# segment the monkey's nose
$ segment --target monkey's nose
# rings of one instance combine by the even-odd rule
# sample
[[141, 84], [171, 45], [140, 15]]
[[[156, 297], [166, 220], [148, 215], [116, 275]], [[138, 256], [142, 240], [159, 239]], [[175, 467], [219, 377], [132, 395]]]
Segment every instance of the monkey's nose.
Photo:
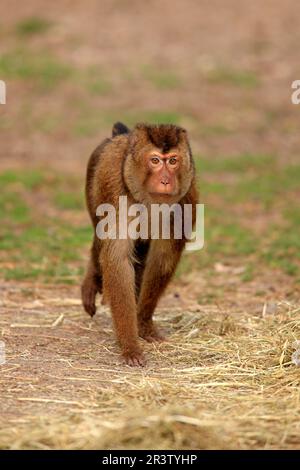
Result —
[[168, 185], [169, 184], [169, 180], [165, 179], [161, 180], [161, 183], [164, 185]]

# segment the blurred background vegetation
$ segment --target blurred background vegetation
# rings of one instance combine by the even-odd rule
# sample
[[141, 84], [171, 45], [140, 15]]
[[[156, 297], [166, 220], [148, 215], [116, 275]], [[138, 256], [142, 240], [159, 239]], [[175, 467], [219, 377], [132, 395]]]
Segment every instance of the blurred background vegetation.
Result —
[[[238, 273], [240, 283], [250, 283], [264, 273], [271, 280], [280, 278], [280, 287], [289, 284], [288, 296], [299, 292], [300, 268], [300, 227], [299, 198], [300, 194], [299, 125], [300, 107], [291, 104], [291, 82], [299, 77], [297, 54], [300, 32], [299, 25], [300, 13], [295, 0], [258, 2], [230, 0], [196, 1], [151, 0], [147, 2], [121, 0], [74, 2], [64, 0], [50, 4], [37, 0], [22, 3], [4, 0], [0, 21], [0, 78], [7, 84], [7, 105], [0, 105], [0, 218], [0, 277], [6, 281], [27, 281], [31, 283], [78, 284], [85, 268], [92, 231], [85, 208], [83, 193], [86, 163], [90, 153], [104, 137], [110, 135], [113, 122], [119, 119], [132, 127], [137, 121], [180, 124], [188, 129], [197, 166], [201, 202], [205, 204], [205, 249], [185, 256], [178, 271], [178, 282], [183, 282], [190, 271], [196, 283], [199, 276], [211, 279], [216, 271], [231, 269]], [[214, 293], [206, 301], [213, 301], [218, 294]]]

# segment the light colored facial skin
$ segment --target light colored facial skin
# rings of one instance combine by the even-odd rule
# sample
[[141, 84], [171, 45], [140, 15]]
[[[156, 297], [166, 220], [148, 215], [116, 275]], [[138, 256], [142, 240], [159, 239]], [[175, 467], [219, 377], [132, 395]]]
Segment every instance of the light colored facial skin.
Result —
[[176, 175], [179, 170], [181, 161], [179, 155], [174, 152], [163, 154], [155, 150], [146, 156], [147, 160], [147, 164], [150, 174], [148, 182], [148, 189], [150, 194], [165, 195], [176, 195], [177, 190], [177, 182]]

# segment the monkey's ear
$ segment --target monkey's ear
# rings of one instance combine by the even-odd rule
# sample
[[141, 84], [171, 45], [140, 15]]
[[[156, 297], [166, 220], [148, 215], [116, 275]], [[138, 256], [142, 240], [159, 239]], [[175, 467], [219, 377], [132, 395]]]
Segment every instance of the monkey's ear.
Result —
[[122, 123], [120, 122], [116, 122], [113, 126], [112, 133], [112, 137], [114, 137], [118, 135], [124, 134], [128, 134], [130, 131], [128, 127]]
[[147, 127], [144, 123], [138, 123], [129, 134], [129, 140], [130, 146], [134, 146], [139, 142], [143, 142], [148, 140]]
[[187, 143], [188, 145], [189, 143], [188, 133], [186, 129], [180, 127], [179, 130], [179, 140], [180, 140]]
[[181, 127], [179, 129], [179, 133], [182, 137], [187, 138], [188, 132], [187, 134], [187, 130]]

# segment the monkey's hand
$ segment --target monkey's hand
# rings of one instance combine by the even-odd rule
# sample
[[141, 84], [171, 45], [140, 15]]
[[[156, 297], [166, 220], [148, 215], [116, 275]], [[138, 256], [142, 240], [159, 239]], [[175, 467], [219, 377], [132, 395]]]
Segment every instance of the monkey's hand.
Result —
[[97, 289], [95, 285], [89, 276], [87, 276], [82, 285], [81, 289], [82, 301], [85, 311], [92, 317], [95, 315], [96, 311], [96, 307], [95, 300], [97, 292]]
[[143, 354], [141, 350], [137, 349], [139, 350], [133, 351], [129, 351], [123, 352], [122, 356], [123, 356], [124, 359], [126, 364], [132, 367], [139, 366], [143, 367], [145, 364], [145, 359]]

